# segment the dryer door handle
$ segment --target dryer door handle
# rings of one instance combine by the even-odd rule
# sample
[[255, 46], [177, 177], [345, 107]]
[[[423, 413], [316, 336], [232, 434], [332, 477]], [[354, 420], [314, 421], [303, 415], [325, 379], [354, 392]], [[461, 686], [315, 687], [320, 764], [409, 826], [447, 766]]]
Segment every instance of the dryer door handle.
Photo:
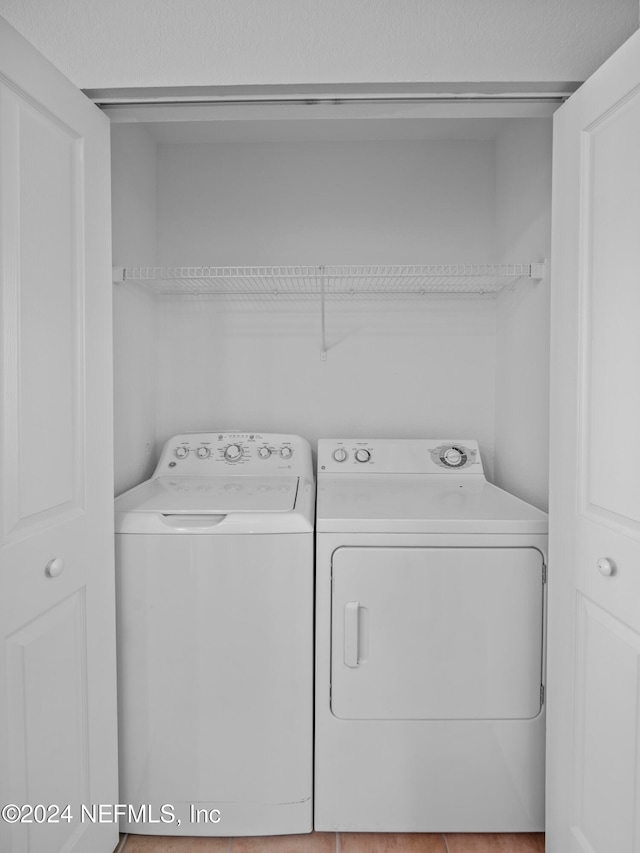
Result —
[[346, 602], [344, 609], [344, 662], [347, 667], [355, 668], [359, 666], [359, 618], [360, 606], [358, 601]]

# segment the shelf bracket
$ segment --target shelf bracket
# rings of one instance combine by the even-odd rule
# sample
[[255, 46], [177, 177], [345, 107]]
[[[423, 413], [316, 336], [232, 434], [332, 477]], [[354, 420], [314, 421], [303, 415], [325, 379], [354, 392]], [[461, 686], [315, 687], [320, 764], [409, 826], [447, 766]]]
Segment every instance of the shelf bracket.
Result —
[[319, 277], [320, 291], [320, 310], [321, 332], [321, 346], [320, 357], [321, 361], [326, 361], [327, 357], [325, 321], [325, 267], [322, 265], [317, 268]]
[[547, 263], [545, 259], [544, 261], [537, 263], [532, 263], [530, 266], [530, 278], [534, 280], [540, 280], [546, 277], [547, 269]]

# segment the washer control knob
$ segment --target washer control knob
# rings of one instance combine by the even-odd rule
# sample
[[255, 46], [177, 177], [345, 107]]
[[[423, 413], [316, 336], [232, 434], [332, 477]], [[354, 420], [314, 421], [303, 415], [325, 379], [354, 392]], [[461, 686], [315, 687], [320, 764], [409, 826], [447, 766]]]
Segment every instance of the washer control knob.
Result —
[[197, 457], [201, 459], [209, 458], [210, 452], [209, 448], [202, 446], [197, 449]]
[[452, 467], [456, 467], [460, 465], [462, 460], [462, 454], [457, 448], [451, 447], [445, 451], [444, 455], [444, 459], [445, 463]]
[[371, 455], [370, 451], [366, 449], [361, 448], [355, 451], [355, 457], [356, 461], [362, 463], [366, 463], [370, 461]]
[[225, 449], [224, 454], [225, 459], [232, 462], [236, 461], [241, 458], [242, 454], [242, 449], [239, 445], [235, 444], [231, 444]]
[[293, 451], [291, 447], [287, 446], [283, 446], [280, 450], [280, 454], [281, 458], [286, 459], [288, 459], [292, 457], [293, 453]]
[[184, 459], [188, 455], [189, 451], [188, 447], [182, 446], [178, 446], [175, 451], [175, 456], [180, 459]]
[[348, 457], [347, 451], [343, 448], [337, 448], [333, 453], [333, 458], [335, 461], [340, 463], [346, 461]]
[[258, 455], [261, 459], [266, 459], [271, 456], [271, 452], [270, 448], [265, 446], [260, 446], [257, 451]]

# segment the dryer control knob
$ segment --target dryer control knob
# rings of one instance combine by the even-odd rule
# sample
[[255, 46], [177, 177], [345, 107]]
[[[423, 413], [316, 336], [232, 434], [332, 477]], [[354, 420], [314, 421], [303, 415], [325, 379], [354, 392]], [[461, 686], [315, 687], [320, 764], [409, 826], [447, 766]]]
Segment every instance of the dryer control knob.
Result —
[[265, 446], [260, 446], [257, 451], [258, 455], [261, 459], [266, 459], [271, 456], [271, 452], [270, 448]]
[[333, 459], [338, 462], [344, 462], [348, 458], [348, 454], [346, 450], [342, 448], [337, 448], [333, 453]]
[[229, 461], [236, 461], [241, 458], [242, 454], [242, 448], [236, 444], [232, 444], [227, 447], [224, 452], [224, 457]]
[[293, 451], [291, 447], [287, 446], [283, 446], [280, 451], [280, 456], [284, 459], [288, 459], [292, 457]]
[[208, 458], [210, 454], [210, 452], [209, 448], [201, 446], [197, 450], [197, 457], [203, 459]]
[[184, 446], [180, 446], [176, 448], [175, 452], [175, 456], [180, 459], [186, 458], [190, 450], [186, 447]]
[[443, 459], [449, 466], [456, 467], [460, 465], [462, 460], [462, 454], [457, 448], [451, 447], [445, 451]]
[[361, 463], [365, 463], [370, 461], [371, 455], [370, 451], [366, 449], [360, 448], [355, 453], [355, 459]]

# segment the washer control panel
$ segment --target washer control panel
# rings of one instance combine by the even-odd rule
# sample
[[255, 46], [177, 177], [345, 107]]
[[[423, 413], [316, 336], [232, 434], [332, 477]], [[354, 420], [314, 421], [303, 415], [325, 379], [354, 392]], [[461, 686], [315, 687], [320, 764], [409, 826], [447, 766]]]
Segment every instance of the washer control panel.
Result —
[[311, 451], [307, 440], [295, 435], [239, 432], [219, 432], [215, 433], [189, 433], [174, 436], [166, 442], [153, 477], [172, 474], [178, 476], [209, 476], [235, 472], [245, 474], [262, 474], [266, 475], [282, 473], [306, 475], [311, 469]]
[[385, 473], [435, 473], [484, 474], [476, 440], [405, 439], [320, 439], [318, 443], [318, 473]]

